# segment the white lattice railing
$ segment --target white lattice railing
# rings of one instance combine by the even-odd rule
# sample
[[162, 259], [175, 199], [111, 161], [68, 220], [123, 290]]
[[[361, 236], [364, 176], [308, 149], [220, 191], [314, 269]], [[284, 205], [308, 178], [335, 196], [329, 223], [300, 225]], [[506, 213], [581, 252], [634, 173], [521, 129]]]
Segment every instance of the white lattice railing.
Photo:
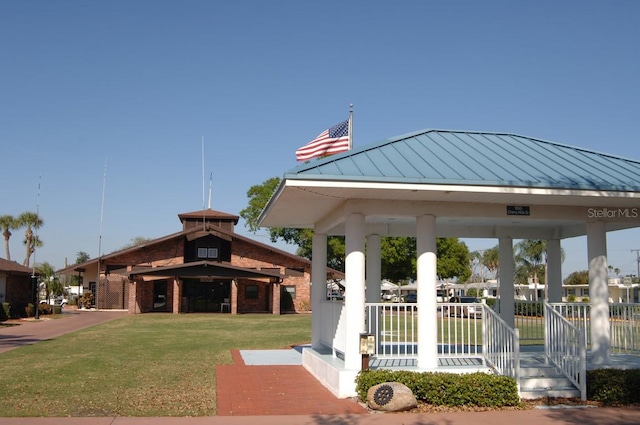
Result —
[[561, 370], [564, 375], [579, 389], [583, 400], [586, 400], [586, 345], [584, 332], [565, 318], [562, 313], [554, 309], [554, 307], [545, 302], [544, 307], [545, 326], [547, 330], [545, 337], [545, 354], [548, 360]]

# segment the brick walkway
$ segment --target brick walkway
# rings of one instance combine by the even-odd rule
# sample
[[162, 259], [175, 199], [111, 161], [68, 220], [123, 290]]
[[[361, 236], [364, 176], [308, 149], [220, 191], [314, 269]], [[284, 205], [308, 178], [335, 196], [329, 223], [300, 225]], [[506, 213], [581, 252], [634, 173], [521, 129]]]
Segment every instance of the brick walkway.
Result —
[[354, 400], [348, 399], [338, 399], [312, 376], [303, 366], [246, 366], [238, 350], [232, 350], [234, 365], [217, 365], [217, 416], [292, 415], [326, 415], [349, 414], [368, 414], [367, 410]]

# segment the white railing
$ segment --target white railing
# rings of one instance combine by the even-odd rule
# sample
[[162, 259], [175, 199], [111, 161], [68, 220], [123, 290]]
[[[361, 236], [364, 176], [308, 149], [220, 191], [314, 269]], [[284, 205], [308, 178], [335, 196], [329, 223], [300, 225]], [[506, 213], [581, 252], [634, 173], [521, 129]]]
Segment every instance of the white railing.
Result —
[[438, 330], [439, 356], [443, 358], [452, 357], [482, 357], [482, 330], [483, 308], [484, 304], [478, 303], [438, 303]]
[[368, 333], [376, 335], [376, 340], [377, 344], [375, 356], [379, 358], [417, 358], [417, 312], [415, 304], [399, 303], [367, 303], [365, 319], [367, 323], [365, 327]]
[[482, 334], [483, 346], [482, 350], [484, 357], [486, 363], [500, 374], [515, 378], [519, 388], [520, 376], [520, 343], [519, 330], [511, 328], [497, 313], [485, 305], [482, 313], [484, 317]]
[[[636, 354], [640, 353], [640, 304], [616, 304], [609, 304], [610, 328], [610, 348], [613, 353], [621, 353]], [[590, 305], [586, 303], [551, 303], [550, 306], [557, 311], [571, 323], [580, 329], [584, 337], [587, 348], [591, 346], [590, 323]]]
[[561, 371], [580, 391], [582, 400], [586, 400], [586, 346], [584, 332], [568, 320], [559, 312], [555, 310], [552, 306], [545, 302], [544, 307], [545, 326], [547, 330], [545, 337], [545, 354], [548, 360], [561, 370]]
[[611, 341], [611, 348], [614, 353], [631, 353], [636, 354], [640, 353], [640, 305], [636, 304], [611, 304], [609, 308], [610, 312], [610, 321], [611, 327], [610, 331]]
[[[375, 356], [379, 358], [417, 358], [418, 340], [418, 322], [417, 307], [415, 303], [366, 303], [366, 331], [376, 336], [377, 346]], [[484, 311], [487, 307], [483, 304], [438, 303], [437, 323], [438, 339], [438, 354], [440, 358], [465, 357], [482, 358], [483, 324]]]

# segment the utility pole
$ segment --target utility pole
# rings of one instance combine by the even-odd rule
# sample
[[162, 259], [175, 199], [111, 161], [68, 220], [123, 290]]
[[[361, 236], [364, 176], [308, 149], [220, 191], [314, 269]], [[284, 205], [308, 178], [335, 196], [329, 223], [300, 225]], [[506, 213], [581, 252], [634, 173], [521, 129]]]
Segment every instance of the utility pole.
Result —
[[639, 280], [640, 278], [640, 249], [632, 249], [631, 252], [636, 252], [637, 259], [636, 257], [637, 269], [638, 271], [636, 276]]

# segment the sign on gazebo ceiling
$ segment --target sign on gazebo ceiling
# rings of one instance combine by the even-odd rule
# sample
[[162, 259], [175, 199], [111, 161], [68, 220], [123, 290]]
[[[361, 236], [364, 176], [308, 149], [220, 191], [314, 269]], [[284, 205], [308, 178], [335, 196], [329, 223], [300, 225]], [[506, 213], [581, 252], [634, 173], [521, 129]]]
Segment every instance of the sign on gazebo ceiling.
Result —
[[507, 215], [511, 215], [528, 216], [530, 215], [530, 207], [528, 206], [521, 206], [507, 205], [506, 209]]

